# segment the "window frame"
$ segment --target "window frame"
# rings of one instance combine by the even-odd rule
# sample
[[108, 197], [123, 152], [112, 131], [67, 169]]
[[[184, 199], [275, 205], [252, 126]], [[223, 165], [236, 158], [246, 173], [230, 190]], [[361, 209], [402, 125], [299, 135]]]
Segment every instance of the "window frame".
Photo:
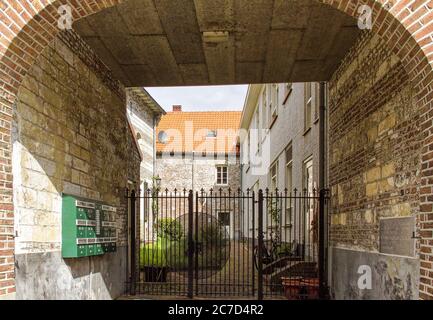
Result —
[[[312, 189], [314, 189], [314, 163], [313, 158], [312, 156], [308, 156], [303, 162], [302, 182], [302, 189], [304, 190], [306, 189], [308, 193], [312, 192]], [[309, 188], [307, 179], [306, 181], [307, 176], [306, 173], [307, 175], [308, 168], [311, 168], [311, 185], [312, 187], [310, 191]], [[307, 166], [310, 162], [311, 164], [311, 166]]]
[[268, 124], [270, 130], [278, 117], [279, 94], [279, 88], [278, 84], [272, 84], [270, 85], [269, 86], [270, 101], [269, 108], [269, 116], [268, 114], [269, 120], [268, 118], [269, 123]]
[[255, 124], [257, 132], [257, 146], [256, 154], [260, 153], [261, 147], [261, 143], [262, 143], [261, 139], [260, 128], [260, 110], [259, 105], [258, 105], [255, 112]]
[[[312, 88], [312, 84], [311, 82], [307, 82], [304, 86], [304, 131], [306, 132], [310, 130], [312, 126], [312, 105], [313, 101]], [[308, 91], [309, 93], [309, 98], [308, 95]]]
[[[214, 183], [218, 186], [228, 186], [229, 182], [228, 171], [228, 166], [226, 165], [217, 165], [216, 168], [216, 183]], [[226, 181], [224, 183], [224, 170], [221, 173], [221, 183], [218, 182], [219, 176], [219, 171], [220, 169], [225, 169], [226, 177], [225, 176]]]
[[[206, 133], [206, 138], [213, 138], [213, 139], [217, 138], [218, 134], [217, 130], [208, 130], [207, 135]], [[209, 134], [213, 133], [212, 134], [212, 135]]]
[[293, 90], [293, 83], [286, 83], [285, 86], [285, 97], [283, 101], [283, 105], [286, 105], [287, 102], [289, 97], [291, 94]]
[[314, 116], [314, 121], [312, 122], [316, 123], [319, 119], [320, 115], [320, 85], [317, 81], [315, 84], [315, 99]]
[[[270, 191], [273, 192], [276, 190], [274, 189], [278, 189], [278, 169], [279, 161], [277, 160], [273, 162], [273, 163], [270, 167], [269, 175], [270, 179]], [[275, 186], [273, 189], [273, 179], [275, 176]], [[273, 174], [273, 170], [275, 167], [275, 174]]]

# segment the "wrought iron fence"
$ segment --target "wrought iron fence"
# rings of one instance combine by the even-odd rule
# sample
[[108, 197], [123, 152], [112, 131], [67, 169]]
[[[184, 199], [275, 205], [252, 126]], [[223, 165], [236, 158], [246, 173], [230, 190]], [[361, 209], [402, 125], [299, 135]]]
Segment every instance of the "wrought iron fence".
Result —
[[252, 190], [211, 190], [190, 191], [148, 190], [142, 193], [128, 192], [131, 211], [131, 219], [137, 227], [131, 227], [131, 278], [128, 284], [129, 293], [175, 296], [206, 296], [217, 297], [224, 296], [257, 297], [261, 300], [265, 297], [291, 297], [304, 298], [302, 291], [307, 285], [315, 288], [318, 283], [318, 254], [319, 248], [318, 237], [319, 207], [327, 205], [325, 192], [307, 191], [279, 191], [259, 190], [257, 194]]

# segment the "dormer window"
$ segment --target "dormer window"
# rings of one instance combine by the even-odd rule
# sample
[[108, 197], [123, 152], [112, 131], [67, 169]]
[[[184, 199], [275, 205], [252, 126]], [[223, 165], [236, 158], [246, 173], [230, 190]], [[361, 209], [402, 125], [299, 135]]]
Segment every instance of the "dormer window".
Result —
[[215, 130], [209, 130], [207, 134], [207, 137], [210, 138], [216, 138], [217, 136], [217, 131]]
[[158, 142], [162, 144], [166, 144], [168, 141], [168, 136], [166, 132], [165, 131], [161, 131], [160, 133], [159, 131], [158, 138]]

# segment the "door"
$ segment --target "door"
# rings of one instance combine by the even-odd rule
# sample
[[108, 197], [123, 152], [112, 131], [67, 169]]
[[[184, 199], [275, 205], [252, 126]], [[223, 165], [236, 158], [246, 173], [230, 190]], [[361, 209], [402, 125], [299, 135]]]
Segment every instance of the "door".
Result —
[[306, 193], [303, 203], [304, 211], [304, 243], [305, 245], [304, 250], [304, 254], [308, 256], [315, 256], [314, 251], [313, 230], [312, 228], [314, 216], [314, 206], [315, 202], [311, 198], [313, 195], [313, 159], [309, 157], [304, 163], [303, 184], [303, 188]]
[[231, 216], [230, 212], [219, 212], [218, 214], [218, 218], [221, 225], [225, 231], [225, 236], [226, 234], [227, 238], [231, 239], [233, 238], [233, 234], [231, 226]]

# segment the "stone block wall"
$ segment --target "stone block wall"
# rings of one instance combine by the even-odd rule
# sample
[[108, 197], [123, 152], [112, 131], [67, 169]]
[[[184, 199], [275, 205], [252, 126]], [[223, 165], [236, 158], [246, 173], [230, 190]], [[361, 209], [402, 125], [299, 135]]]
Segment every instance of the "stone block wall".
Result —
[[[139, 182], [140, 155], [127, 123], [125, 93], [123, 85], [111, 77], [110, 72], [76, 34], [69, 32], [60, 35], [45, 49], [27, 75], [19, 91], [14, 119], [13, 152], [14, 191], [16, 243], [15, 248], [17, 298], [46, 299], [98, 299], [113, 298], [123, 293], [126, 278], [127, 244], [127, 218], [126, 201], [124, 197], [127, 181]], [[61, 259], [61, 215], [62, 193], [103, 201], [118, 208], [118, 252], [97, 257], [74, 259]], [[35, 278], [36, 273], [41, 275]]]
[[[239, 201], [236, 201], [228, 196], [235, 197], [241, 185], [240, 183], [241, 173], [239, 158], [233, 155], [229, 157], [228, 161], [221, 155], [219, 159], [215, 159], [211, 156], [203, 157], [196, 155], [193, 163], [191, 155], [187, 155], [175, 154], [171, 156], [169, 154], [157, 155], [156, 166], [156, 173], [161, 179], [161, 188], [163, 197], [166, 189], [171, 194], [176, 188], [179, 196], [183, 195], [183, 190], [186, 189], [186, 196], [188, 196], [188, 191], [193, 190], [195, 198], [197, 193], [203, 197], [207, 194], [209, 197], [203, 207], [199, 201], [197, 211], [198, 212], [211, 215], [218, 219], [218, 212], [230, 212], [231, 225], [230, 236], [235, 238], [240, 234], [241, 230]], [[227, 165], [228, 169], [228, 185], [221, 186], [216, 184], [216, 165]], [[177, 216], [185, 214], [184, 209], [189, 207], [183, 205], [183, 200], [178, 200], [179, 209], [172, 210]], [[161, 212], [166, 212], [164, 209], [165, 202], [161, 200]], [[210, 197], [210, 190], [213, 190], [213, 198]], [[223, 198], [217, 198], [220, 194]], [[196, 203], [194, 199], [194, 207]]]
[[[414, 97], [415, 91], [402, 64], [378, 37], [365, 33], [345, 58], [329, 83], [329, 181], [332, 197], [330, 209], [330, 236], [333, 267], [346, 265], [348, 269], [343, 273], [349, 277], [332, 283], [335, 296], [339, 298], [359, 298], [371, 296], [382, 298], [418, 297], [418, 265], [416, 256], [400, 258], [380, 253], [380, 220], [386, 218], [416, 216], [419, 210], [420, 172], [421, 145], [420, 140], [421, 127], [418, 106]], [[374, 280], [373, 292], [367, 295], [343, 284], [353, 283], [356, 287], [358, 265], [353, 264], [354, 261], [363, 262], [359, 257], [364, 257], [365, 262], [377, 271], [376, 276], [392, 279], [382, 285], [379, 278]], [[396, 262], [400, 263], [401, 273], [395, 273], [392, 267]], [[389, 292], [391, 284], [398, 282], [402, 284]], [[350, 250], [351, 259], [347, 259], [348, 254], [343, 250]], [[341, 273], [335, 273], [336, 280]], [[414, 260], [408, 264], [407, 259]], [[358, 255], [356, 259], [352, 259], [354, 255]]]
[[[161, 180], [161, 189], [172, 191], [176, 188], [177, 190], [190, 189], [194, 191], [199, 191], [202, 189], [206, 192], [212, 188], [214, 191], [221, 189], [226, 193], [229, 187], [233, 191], [237, 191], [240, 186], [240, 166], [239, 159], [229, 159], [228, 163], [222, 156], [220, 159], [211, 159], [210, 155], [209, 157], [195, 156], [194, 165], [191, 155], [184, 156], [176, 154], [172, 156], [164, 154], [163, 156], [158, 155], [156, 163], [156, 174], [160, 176]], [[223, 186], [216, 185], [216, 165], [228, 165], [228, 186]]]

